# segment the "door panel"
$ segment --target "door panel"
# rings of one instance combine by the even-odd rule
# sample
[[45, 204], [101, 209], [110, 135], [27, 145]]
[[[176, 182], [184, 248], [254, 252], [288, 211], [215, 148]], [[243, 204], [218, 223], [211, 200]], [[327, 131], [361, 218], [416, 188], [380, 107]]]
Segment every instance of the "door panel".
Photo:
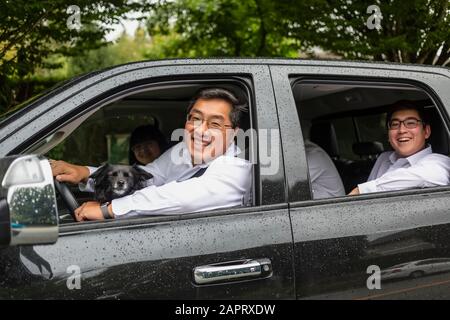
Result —
[[[190, 298], [209, 299], [214, 298], [241, 299], [266, 298], [295, 299], [292, 241], [292, 232], [285, 194], [284, 168], [280, 144], [277, 152], [278, 171], [270, 173], [260, 172], [259, 164], [255, 165], [255, 200], [262, 206], [250, 208], [237, 208], [215, 212], [190, 214], [184, 216], [158, 217], [65, 225], [60, 228], [60, 237], [55, 245], [0, 248], [0, 298], [74, 298], [93, 299], [116, 298]], [[74, 115], [79, 116], [92, 111], [99, 100], [110, 98], [118, 87], [132, 89], [133, 85], [163, 78], [167, 80], [177, 76], [214, 78], [226, 75], [245, 75], [251, 78], [253, 92], [251, 97], [255, 110], [255, 128], [279, 130], [269, 70], [267, 66], [253, 64], [214, 64], [176, 61], [163, 63], [157, 62], [134, 64], [109, 70], [86, 79], [47, 99], [24, 116], [13, 119], [0, 129], [3, 139], [0, 143], [1, 156], [26, 149], [27, 145], [35, 141]], [[269, 259], [273, 270], [271, 276], [211, 285], [195, 285], [193, 279], [193, 268], [211, 264], [232, 262], [246, 259]], [[81, 278], [76, 276], [81, 272]]]
[[[423, 271], [429, 273], [423, 268], [397, 268], [393, 273], [384, 271], [397, 265], [425, 259], [450, 257], [450, 202], [449, 198], [450, 190], [425, 194], [415, 193], [392, 197], [380, 195], [372, 199], [352, 201], [348, 199], [323, 202], [309, 206], [305, 204], [291, 209], [295, 247], [295, 260], [297, 264], [297, 296], [301, 298], [324, 299], [366, 299], [370, 298], [395, 299], [446, 299], [450, 298], [450, 275], [448, 270], [441, 274], [427, 274], [415, 280], [413, 271]], [[380, 288], [376, 288], [375, 278], [369, 278], [375, 274], [380, 276]], [[377, 266], [381, 274], [370, 271], [369, 266]]]
[[[15, 279], [9, 279], [0, 291], [0, 298], [80, 298], [84, 299], [125, 298], [174, 298], [205, 299], [226, 298], [253, 299], [258, 298], [291, 299], [295, 296], [293, 283], [291, 231], [287, 207], [280, 205], [260, 209], [235, 209], [243, 213], [223, 214], [215, 213], [211, 216], [196, 214], [196, 218], [186, 218], [175, 221], [154, 222], [156, 218], [146, 218], [147, 222], [133, 224], [129, 221], [115, 221], [102, 229], [85, 230], [79, 225], [62, 227], [61, 234], [56, 244], [15, 248], [1, 251], [2, 261], [12, 261], [21, 272], [15, 274]], [[227, 284], [201, 285], [194, 285], [193, 271], [196, 266], [246, 259], [262, 259], [270, 259], [274, 271], [270, 277], [236, 282]], [[81, 271], [81, 289], [68, 289], [67, 283], [72, 281], [74, 267]], [[1, 273], [12, 277], [11, 269]]]
[[[449, 71], [442, 68], [434, 68], [341, 62], [324, 62], [320, 64], [312, 62], [300, 62], [295, 65], [279, 65], [270, 67], [274, 85], [275, 96], [280, 117], [281, 134], [283, 141], [290, 141], [291, 145], [288, 149], [285, 142], [283, 151], [286, 174], [289, 190], [290, 214], [293, 227], [297, 299], [450, 299], [450, 274], [445, 270], [440, 273], [426, 272], [434, 267], [429, 258], [450, 258], [449, 237], [450, 224], [449, 187], [375, 194], [311, 201], [306, 160], [301, 129], [288, 75], [311, 77], [329, 77], [336, 80], [350, 79], [388, 81], [402, 80], [426, 89], [430, 93], [440, 109], [448, 133], [448, 117], [450, 102], [450, 93], [447, 89], [450, 85]], [[426, 268], [417, 265], [424, 264]]]

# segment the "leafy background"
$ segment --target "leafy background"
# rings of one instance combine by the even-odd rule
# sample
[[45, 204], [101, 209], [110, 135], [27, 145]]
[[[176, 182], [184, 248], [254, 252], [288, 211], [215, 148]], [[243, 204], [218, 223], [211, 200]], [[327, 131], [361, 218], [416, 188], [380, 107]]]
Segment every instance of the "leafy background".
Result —
[[[23, 106], [27, 100], [60, 82], [84, 73], [127, 62], [154, 59], [193, 57], [270, 57], [352, 59], [435, 65], [447, 66], [450, 60], [450, 17], [449, 0], [301, 0], [270, 1], [266, 0], [178, 0], [167, 1], [147, 0], [80, 1], [69, 0], [0, 0], [0, 114], [10, 112]], [[113, 25], [129, 18], [130, 14], [139, 17], [139, 27], [133, 36], [123, 33], [120, 37], [112, 41], [105, 40]], [[80, 30], [70, 30], [67, 26], [67, 8], [71, 5], [78, 5], [81, 11], [80, 20], [82, 26]], [[366, 24], [371, 15], [366, 9], [371, 5], [378, 5], [382, 13], [381, 30], [370, 30]]]

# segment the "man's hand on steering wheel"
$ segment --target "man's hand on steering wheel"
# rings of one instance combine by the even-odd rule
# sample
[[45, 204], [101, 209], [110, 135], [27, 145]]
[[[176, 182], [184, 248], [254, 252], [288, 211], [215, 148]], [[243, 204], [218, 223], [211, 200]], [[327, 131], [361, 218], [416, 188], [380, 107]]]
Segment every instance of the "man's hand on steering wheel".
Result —
[[53, 175], [55, 179], [55, 187], [59, 193], [65, 205], [68, 209], [74, 221], [77, 221], [75, 211], [79, 206], [79, 204], [67, 185], [63, 182], [68, 182], [73, 184], [77, 184], [81, 182], [86, 182], [88, 178], [90, 173], [88, 168], [83, 166], [74, 165], [63, 161], [58, 161], [49, 159], [49, 160]]
[[56, 180], [62, 182], [68, 182], [73, 184], [77, 184], [81, 182], [85, 183], [90, 175], [88, 167], [71, 164], [61, 160], [49, 160], [51, 165], [52, 173]]
[[80, 207], [79, 206], [78, 202], [71, 191], [67, 184], [60, 182], [59, 181], [55, 179], [54, 182], [55, 188], [58, 192], [64, 204], [69, 211], [70, 214], [75, 222], [78, 221], [76, 217], [75, 210]]

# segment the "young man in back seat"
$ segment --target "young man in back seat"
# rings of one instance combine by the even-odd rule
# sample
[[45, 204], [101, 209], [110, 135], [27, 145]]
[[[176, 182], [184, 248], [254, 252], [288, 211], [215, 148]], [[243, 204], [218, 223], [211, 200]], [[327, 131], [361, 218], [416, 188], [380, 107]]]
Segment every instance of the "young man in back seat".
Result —
[[378, 158], [371, 172], [367, 182], [359, 184], [348, 195], [355, 195], [374, 192], [388, 191], [449, 185], [450, 183], [450, 158], [446, 156], [432, 152], [432, 147], [425, 141], [431, 136], [431, 129], [430, 125], [427, 121], [423, 108], [418, 107], [409, 101], [404, 100], [398, 102], [393, 105], [387, 116], [387, 126], [390, 145], [395, 150], [382, 153]]

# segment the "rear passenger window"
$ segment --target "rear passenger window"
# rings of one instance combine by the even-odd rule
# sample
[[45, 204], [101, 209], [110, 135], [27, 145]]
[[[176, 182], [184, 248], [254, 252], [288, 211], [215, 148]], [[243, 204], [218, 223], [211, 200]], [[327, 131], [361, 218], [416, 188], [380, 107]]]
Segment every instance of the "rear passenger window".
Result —
[[359, 132], [359, 141], [378, 141], [382, 143], [386, 151], [390, 148], [388, 141], [388, 135], [386, 129], [386, 113], [381, 113], [381, 114], [362, 116], [355, 118], [357, 127]]
[[[311, 198], [315, 199], [344, 196], [357, 187], [364, 192], [380, 192], [447, 185], [447, 178], [434, 180], [434, 176], [427, 180], [429, 174], [415, 173], [408, 176], [415, 168], [418, 159], [428, 152], [438, 154], [436, 167], [429, 167], [450, 179], [449, 140], [448, 129], [442, 119], [442, 111], [438, 108], [429, 94], [420, 88], [409, 84], [341, 81], [297, 80], [293, 76], [291, 80], [293, 93], [305, 143], [306, 156], [308, 165]], [[408, 119], [412, 116], [415, 120], [392, 127], [387, 126], [387, 115], [397, 104], [408, 105], [408, 110], [394, 113], [396, 117], [406, 115]], [[421, 136], [426, 137], [427, 125], [431, 128], [431, 134], [421, 145], [416, 143]], [[405, 176], [395, 176], [388, 172], [400, 167], [406, 169], [399, 172]], [[411, 106], [418, 108], [424, 119], [416, 119], [421, 117], [416, 110], [409, 111]], [[391, 179], [408, 180], [404, 185]], [[381, 176], [390, 181], [381, 183]], [[374, 182], [366, 184], [369, 180]]]
[[350, 116], [345, 118], [332, 119], [331, 123], [334, 127], [336, 132], [339, 134], [339, 139], [338, 137], [337, 142], [339, 153], [339, 157], [353, 160], [357, 158], [354, 156], [352, 149], [353, 144], [357, 141], [357, 137], [355, 131], [355, 130], [350, 129], [354, 127], [353, 120]]

